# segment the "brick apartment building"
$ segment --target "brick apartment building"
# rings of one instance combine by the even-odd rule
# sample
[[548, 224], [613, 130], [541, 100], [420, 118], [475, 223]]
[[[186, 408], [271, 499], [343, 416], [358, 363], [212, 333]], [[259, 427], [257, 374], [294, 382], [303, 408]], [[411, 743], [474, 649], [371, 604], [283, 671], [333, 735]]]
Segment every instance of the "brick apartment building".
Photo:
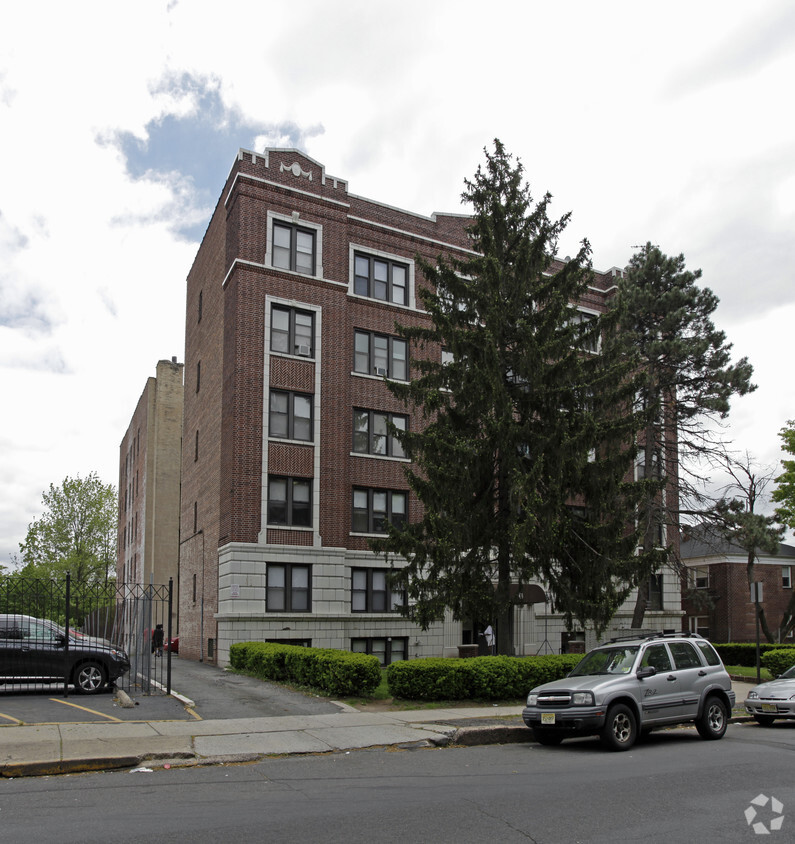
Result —
[[[699, 633], [717, 642], [756, 642], [755, 605], [752, 601], [747, 572], [747, 552], [738, 546], [716, 537], [697, 532], [683, 537], [681, 545], [682, 559], [688, 570], [688, 580], [683, 593], [684, 629]], [[795, 572], [795, 546], [780, 543], [778, 555], [761, 555], [754, 567], [754, 581], [762, 584], [761, 603], [771, 632], [774, 636], [793, 595], [793, 576]], [[761, 641], [766, 641], [764, 634], [760, 631]], [[791, 633], [787, 641], [794, 638]]]
[[[384, 580], [385, 562], [368, 549], [368, 539], [381, 533], [386, 519], [415, 519], [418, 505], [408, 493], [400, 444], [387, 431], [387, 420], [398, 426], [419, 424], [388, 391], [384, 378], [408, 380], [415, 351], [396, 335], [395, 322], [411, 325], [426, 321], [415, 293], [424, 280], [414, 266], [417, 253], [434, 262], [439, 254], [467, 254], [466, 217], [456, 214], [419, 215], [351, 194], [346, 181], [328, 176], [322, 165], [296, 150], [272, 149], [262, 153], [239, 151], [187, 279], [184, 420], [181, 481], [179, 634], [182, 656], [226, 663], [232, 642], [253, 639], [290, 642], [376, 653], [384, 660], [457, 654], [459, 644], [475, 641], [477, 621], [439, 623], [425, 633], [392, 610], [402, 596], [390, 594]], [[517, 654], [559, 649], [565, 632], [561, 621], [541, 604], [516, 606], [514, 629]], [[680, 626], [679, 581], [659, 580], [659, 606], [646, 615], [652, 627]], [[601, 312], [621, 269], [596, 274], [594, 284], [578, 307], [587, 313]], [[615, 619], [616, 630], [628, 625], [634, 600]]]
[[[183, 365], [173, 358], [157, 362], [155, 376], [148, 379], [120, 446], [119, 485], [119, 527], [117, 549], [117, 579], [119, 583], [150, 584], [166, 584], [172, 578], [175, 589], [178, 582], [180, 481], [183, 398]], [[176, 601], [172, 621], [176, 631]]]

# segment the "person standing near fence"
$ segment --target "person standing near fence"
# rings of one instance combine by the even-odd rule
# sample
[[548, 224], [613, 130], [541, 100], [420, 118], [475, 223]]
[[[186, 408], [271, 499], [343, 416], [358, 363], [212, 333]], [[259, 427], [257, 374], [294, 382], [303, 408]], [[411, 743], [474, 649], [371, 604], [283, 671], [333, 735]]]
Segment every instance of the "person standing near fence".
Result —
[[164, 632], [162, 624], [157, 624], [152, 636], [152, 645], [151, 643], [152, 652], [158, 657], [162, 656], [164, 640]]

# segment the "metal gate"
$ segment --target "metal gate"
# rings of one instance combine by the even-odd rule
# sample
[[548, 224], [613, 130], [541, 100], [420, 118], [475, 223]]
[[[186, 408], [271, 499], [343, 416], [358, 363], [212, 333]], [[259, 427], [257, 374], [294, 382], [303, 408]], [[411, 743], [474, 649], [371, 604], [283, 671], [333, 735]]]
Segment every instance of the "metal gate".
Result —
[[137, 694], [169, 694], [171, 689], [171, 657], [174, 647], [172, 624], [173, 610], [173, 582], [163, 585], [148, 584], [87, 583], [75, 580], [67, 573], [63, 579], [24, 578], [16, 574], [0, 576], [0, 690], [22, 691], [45, 689], [52, 692], [55, 684], [68, 696], [70, 689], [88, 694], [110, 684]]

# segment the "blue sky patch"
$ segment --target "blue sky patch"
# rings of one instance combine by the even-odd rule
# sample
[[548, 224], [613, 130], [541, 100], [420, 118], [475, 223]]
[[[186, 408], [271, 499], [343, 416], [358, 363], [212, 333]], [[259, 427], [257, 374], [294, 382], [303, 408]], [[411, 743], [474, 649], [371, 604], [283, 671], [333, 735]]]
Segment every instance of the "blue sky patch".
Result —
[[[322, 126], [303, 128], [292, 122], [270, 123], [248, 119], [236, 109], [224, 104], [217, 82], [211, 79], [184, 74], [177, 77], [167, 77], [153, 90], [153, 94], [166, 94], [180, 104], [180, 108], [151, 120], [146, 126], [147, 137], [142, 139], [129, 132], [117, 132], [113, 140], [123, 154], [128, 172], [132, 178], [163, 182], [172, 185], [175, 206], [171, 224], [176, 235], [198, 243], [203, 236], [211, 214], [238, 149], [255, 149], [255, 140], [260, 152], [265, 146], [276, 145], [304, 149], [304, 139], [324, 132]], [[184, 108], [186, 100], [191, 107]]]

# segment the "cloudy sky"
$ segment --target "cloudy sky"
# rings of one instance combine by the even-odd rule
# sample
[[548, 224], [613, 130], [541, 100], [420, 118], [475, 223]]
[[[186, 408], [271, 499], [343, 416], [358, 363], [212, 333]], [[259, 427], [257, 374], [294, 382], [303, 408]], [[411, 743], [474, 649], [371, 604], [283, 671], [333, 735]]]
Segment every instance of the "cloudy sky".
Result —
[[786, 339], [795, 321], [792, 249], [795, 218], [795, 121], [792, 116], [792, 81], [795, 77], [795, 5], [789, 2], [569, 2], [440, 0], [271, 2], [267, 0], [40, 1], [4, 4], [0, 13], [0, 375], [4, 405], [0, 418], [0, 564], [7, 564], [41, 509], [41, 493], [52, 482], [96, 470], [106, 482], [118, 483], [118, 446], [142, 390], [158, 359], [184, 356], [184, 280], [238, 148], [297, 147], [325, 165], [328, 173], [348, 181], [351, 192], [417, 212], [460, 211], [460, 191], [495, 136], [522, 160], [536, 197], [550, 190], [555, 214], [574, 212], [561, 253], [588, 237], [597, 270], [626, 265], [636, 245], [650, 240], [669, 253], [682, 253], [721, 299], [715, 321], [755, 367], [756, 394], [735, 401], [729, 435], [739, 452], [750, 451], [762, 467], [782, 458], [777, 432], [795, 413], [795, 390]]

